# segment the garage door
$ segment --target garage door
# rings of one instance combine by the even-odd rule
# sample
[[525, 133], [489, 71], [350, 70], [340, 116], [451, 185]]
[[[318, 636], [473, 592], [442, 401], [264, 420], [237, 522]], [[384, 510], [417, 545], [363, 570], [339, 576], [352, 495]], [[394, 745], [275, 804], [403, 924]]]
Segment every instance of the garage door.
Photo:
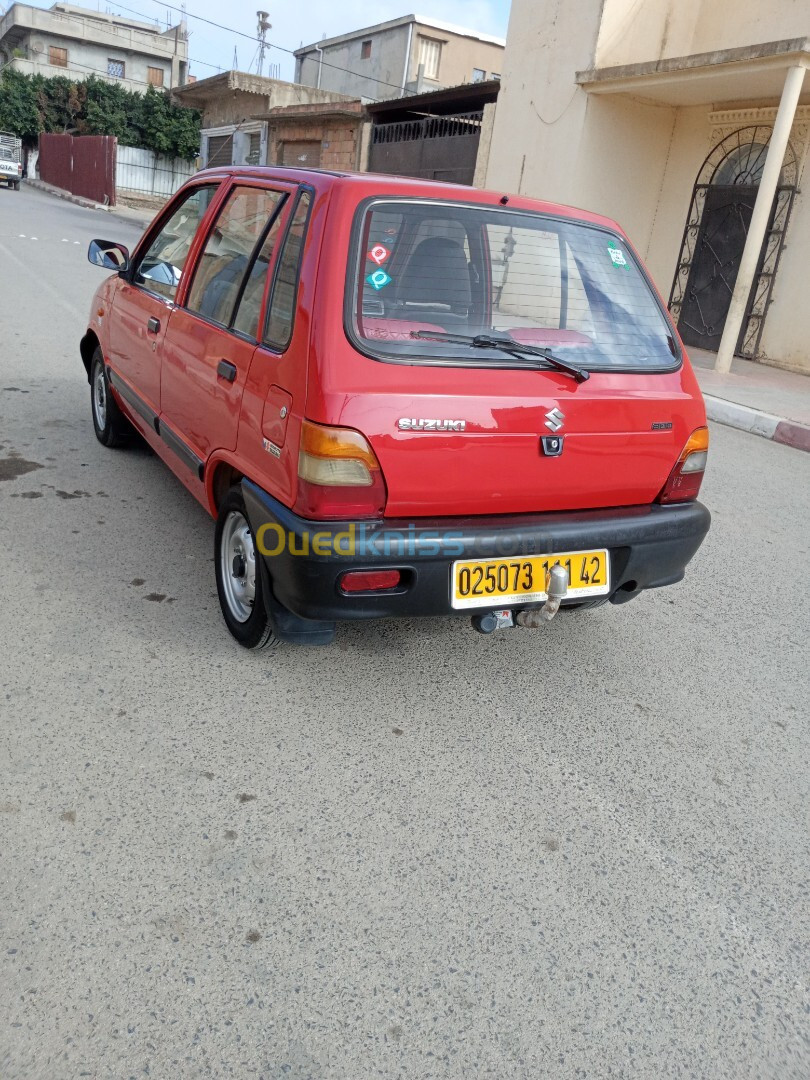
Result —
[[321, 150], [321, 141], [291, 141], [283, 143], [281, 164], [289, 166], [296, 166], [302, 168], [320, 168]]

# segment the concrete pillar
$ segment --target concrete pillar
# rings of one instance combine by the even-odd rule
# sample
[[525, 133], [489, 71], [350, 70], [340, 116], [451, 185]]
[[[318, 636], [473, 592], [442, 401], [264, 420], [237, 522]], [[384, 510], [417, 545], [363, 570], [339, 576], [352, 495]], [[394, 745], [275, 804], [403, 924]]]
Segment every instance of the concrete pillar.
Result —
[[788, 69], [768, 149], [761, 179], [738, 273], [716, 358], [715, 370], [724, 374], [730, 371], [736, 345], [741, 330], [747, 303], [765, 236], [786, 149], [804, 79], [805, 66], [794, 66]]
[[496, 112], [496, 102], [484, 104], [482, 123], [480, 133], [473, 184], [477, 188], [485, 188]]
[[363, 172], [368, 171], [369, 165], [372, 123], [369, 121], [363, 121], [360, 127], [358, 139], [357, 163], [356, 167], [358, 171]]

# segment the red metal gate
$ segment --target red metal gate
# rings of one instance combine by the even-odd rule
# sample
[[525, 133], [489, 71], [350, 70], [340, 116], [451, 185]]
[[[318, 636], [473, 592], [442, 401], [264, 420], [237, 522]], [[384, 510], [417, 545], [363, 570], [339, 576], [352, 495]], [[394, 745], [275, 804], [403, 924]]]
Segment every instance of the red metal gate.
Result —
[[75, 194], [109, 205], [115, 205], [116, 138], [112, 136], [73, 136], [66, 134], [41, 134], [39, 140], [39, 175], [42, 180]]

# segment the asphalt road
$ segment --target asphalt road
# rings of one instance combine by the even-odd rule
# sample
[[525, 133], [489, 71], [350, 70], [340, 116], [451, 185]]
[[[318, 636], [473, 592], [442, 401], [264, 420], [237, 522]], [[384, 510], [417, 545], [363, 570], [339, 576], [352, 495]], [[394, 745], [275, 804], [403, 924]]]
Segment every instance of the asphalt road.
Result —
[[76, 349], [99, 272], [84, 261], [91, 236], [134, 241], [133, 226], [32, 191], [0, 192], [0, 1032], [2, 1079], [261, 1077], [270, 1080], [461, 1077], [808, 1078], [808, 578], [810, 455], [716, 426], [703, 497], [714, 513], [713, 530], [683, 583], [622, 606], [560, 617], [547, 630], [475, 635], [463, 619], [341, 627], [333, 647], [251, 655], [232, 643], [219, 617], [212, 562], [213, 524], [164, 466], [144, 449], [106, 451], [92, 436], [87, 382]]

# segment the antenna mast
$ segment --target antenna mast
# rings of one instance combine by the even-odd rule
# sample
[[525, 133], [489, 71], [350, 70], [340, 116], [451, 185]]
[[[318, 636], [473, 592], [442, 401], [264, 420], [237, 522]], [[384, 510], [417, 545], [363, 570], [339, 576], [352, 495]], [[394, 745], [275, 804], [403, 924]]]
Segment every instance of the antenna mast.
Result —
[[259, 42], [258, 57], [258, 74], [261, 76], [263, 72], [265, 53], [269, 46], [266, 44], [266, 34], [272, 28], [269, 22], [269, 13], [261, 10], [256, 12], [258, 21], [257, 26], [257, 33]]

